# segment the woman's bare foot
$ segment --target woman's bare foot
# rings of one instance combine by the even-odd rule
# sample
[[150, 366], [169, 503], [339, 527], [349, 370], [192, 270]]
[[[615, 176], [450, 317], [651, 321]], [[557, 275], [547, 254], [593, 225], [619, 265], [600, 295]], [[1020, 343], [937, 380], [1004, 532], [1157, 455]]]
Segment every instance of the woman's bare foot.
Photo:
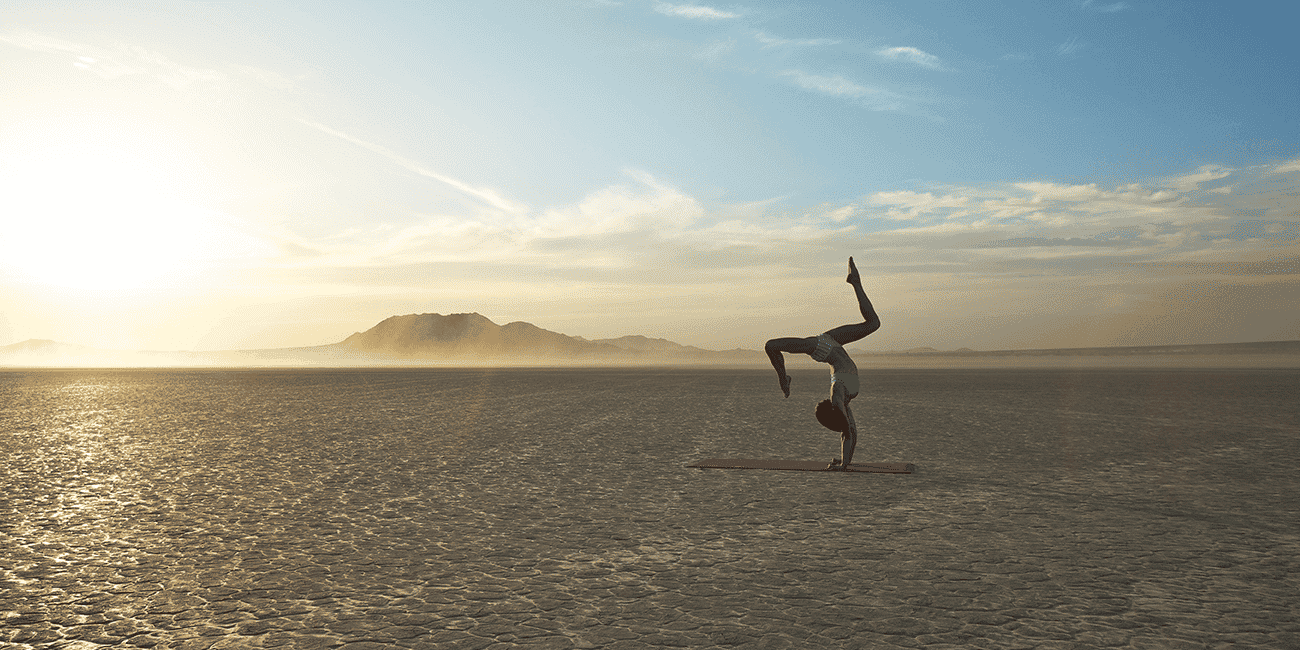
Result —
[[844, 471], [847, 469], [843, 462], [840, 458], [833, 458], [826, 468], [827, 471]]
[[791, 377], [788, 375], [783, 375], [780, 380], [780, 385], [786, 398], [790, 397]]
[[860, 276], [851, 256], [849, 259], [849, 273], [846, 279], [847, 284], [860, 284]]

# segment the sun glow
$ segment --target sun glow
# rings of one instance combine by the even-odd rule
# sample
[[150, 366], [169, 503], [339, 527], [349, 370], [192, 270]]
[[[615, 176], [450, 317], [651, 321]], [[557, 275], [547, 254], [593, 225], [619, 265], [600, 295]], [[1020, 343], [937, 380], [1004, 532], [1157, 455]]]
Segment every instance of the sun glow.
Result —
[[226, 225], [221, 214], [195, 200], [195, 187], [175, 154], [141, 140], [101, 133], [70, 135], [66, 132], [55, 138], [27, 137], [24, 142], [0, 142], [0, 213], [3, 217], [0, 270], [15, 274], [22, 280], [77, 289], [112, 290], [141, 289], [185, 279], [199, 271], [204, 263], [226, 256], [248, 239]]

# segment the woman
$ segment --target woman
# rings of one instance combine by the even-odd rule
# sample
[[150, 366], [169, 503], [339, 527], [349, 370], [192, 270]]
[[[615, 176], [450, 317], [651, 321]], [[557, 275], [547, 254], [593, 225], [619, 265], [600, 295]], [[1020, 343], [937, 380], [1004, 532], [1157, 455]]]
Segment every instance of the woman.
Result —
[[785, 372], [783, 352], [809, 354], [815, 361], [828, 363], [832, 367], [830, 398], [819, 403], [815, 413], [819, 422], [830, 429], [841, 433], [841, 457], [832, 460], [826, 469], [835, 470], [846, 470], [851, 462], [857, 439], [856, 424], [848, 403], [859, 393], [859, 381], [857, 368], [842, 346], [860, 340], [880, 328], [880, 321], [862, 287], [859, 274], [850, 256], [847, 282], [853, 286], [864, 322], [840, 326], [815, 337], [803, 338], [777, 338], [766, 342], [765, 350], [778, 375], [780, 386], [786, 397], [790, 395], [791, 378]]

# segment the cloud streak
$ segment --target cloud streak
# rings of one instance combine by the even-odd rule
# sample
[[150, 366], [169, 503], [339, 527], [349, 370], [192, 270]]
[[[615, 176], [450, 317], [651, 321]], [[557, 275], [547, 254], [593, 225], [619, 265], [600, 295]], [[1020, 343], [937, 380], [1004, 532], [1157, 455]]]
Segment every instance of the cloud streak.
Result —
[[939, 57], [933, 55], [913, 47], [887, 47], [876, 51], [877, 55], [887, 59], [906, 62], [934, 70], [942, 69]]
[[970, 201], [970, 197], [949, 195], [938, 197], [930, 193], [921, 193], [905, 191], [878, 192], [870, 196], [869, 201], [872, 205], [885, 206], [891, 206], [885, 213], [886, 217], [892, 220], [911, 220], [923, 215], [929, 214], [944, 208], [958, 208], [966, 206]]
[[1071, 56], [1077, 53], [1083, 49], [1086, 45], [1076, 36], [1068, 39], [1057, 47], [1056, 51], [1058, 55], [1065, 56]]
[[504, 212], [512, 214], [520, 214], [528, 211], [528, 206], [508, 199], [492, 188], [476, 187], [460, 180], [432, 170], [387, 148], [371, 143], [313, 121], [297, 118], [298, 122], [332, 136], [354, 144], [382, 156], [414, 173], [436, 180], [466, 195]]
[[219, 70], [189, 66], [173, 61], [160, 53], [139, 46], [121, 45], [114, 48], [107, 48], [65, 40], [34, 31], [10, 31], [0, 35], [0, 42], [31, 51], [70, 56], [69, 62], [72, 66], [110, 80], [128, 76], [147, 75], [177, 90], [183, 90], [198, 83], [219, 81], [226, 78], [226, 74]]
[[862, 85], [839, 75], [822, 75], [812, 74], [799, 70], [786, 70], [777, 74], [781, 77], [788, 79], [796, 86], [808, 91], [840, 98], [855, 100], [871, 110], [885, 111], [890, 110], [901, 110], [906, 106], [907, 98], [891, 91]]
[[816, 47], [834, 45], [839, 44], [841, 41], [833, 39], [790, 39], [774, 36], [760, 31], [755, 33], [754, 38], [766, 48], [787, 47]]
[[1080, 6], [1083, 10], [1099, 13], [1115, 13], [1129, 9], [1130, 7], [1126, 2], [1119, 2], [1108, 4], [1099, 4], [1091, 0], [1083, 0]]
[[740, 14], [701, 5], [679, 4], [672, 4], [658, 1], [653, 9], [657, 12], [668, 16], [701, 20], [721, 20], [739, 18]]

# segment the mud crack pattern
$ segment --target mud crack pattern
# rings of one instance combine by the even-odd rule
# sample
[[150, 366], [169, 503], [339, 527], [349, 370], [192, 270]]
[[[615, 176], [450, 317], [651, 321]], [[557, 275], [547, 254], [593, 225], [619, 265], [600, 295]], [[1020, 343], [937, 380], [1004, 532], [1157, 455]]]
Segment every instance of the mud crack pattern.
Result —
[[1292, 372], [864, 371], [864, 394], [854, 405], [864, 434], [857, 459], [916, 463], [913, 476], [688, 469], [685, 464], [704, 457], [831, 458], [838, 443], [809, 416], [826, 380], [824, 372], [795, 372], [795, 395], [784, 401], [771, 373], [712, 370], [352, 371], [54, 371], [0, 372], [0, 644], [15, 648], [567, 648], [707, 647], [1124, 648], [1298, 647], [1300, 641], [1300, 530], [1296, 393], [1300, 374]]

